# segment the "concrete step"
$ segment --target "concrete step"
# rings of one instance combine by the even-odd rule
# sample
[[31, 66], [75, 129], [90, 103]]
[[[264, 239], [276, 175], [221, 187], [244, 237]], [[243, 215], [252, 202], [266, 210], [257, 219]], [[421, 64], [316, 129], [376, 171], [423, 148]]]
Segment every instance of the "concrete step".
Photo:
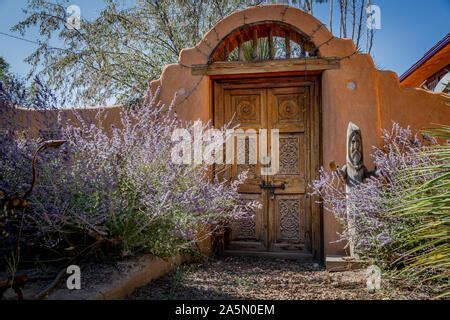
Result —
[[367, 263], [361, 260], [348, 256], [327, 256], [325, 260], [326, 270], [330, 272], [339, 272], [355, 270], [363, 269], [363, 268], [367, 267]]

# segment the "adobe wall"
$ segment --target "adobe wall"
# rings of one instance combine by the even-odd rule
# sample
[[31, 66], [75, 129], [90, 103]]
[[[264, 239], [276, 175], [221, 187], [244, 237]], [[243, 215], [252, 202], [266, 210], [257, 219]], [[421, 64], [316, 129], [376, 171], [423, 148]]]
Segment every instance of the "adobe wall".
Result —
[[398, 77], [396, 73], [389, 71], [378, 71], [378, 87], [380, 99], [381, 128], [389, 128], [394, 120], [404, 126], [410, 126], [415, 129], [421, 129], [433, 127], [437, 124], [450, 124], [450, 106], [446, 104], [450, 101], [450, 95], [434, 93], [418, 88], [412, 88], [400, 85]]
[[[165, 67], [159, 79], [151, 82], [151, 91], [160, 90], [160, 99], [168, 105], [176, 94], [175, 102], [178, 116], [186, 120], [211, 120], [211, 77], [192, 74], [192, 67], [196, 65], [206, 65], [210, 56], [221, 40], [234, 30], [244, 24], [268, 21], [278, 21], [291, 25], [311, 37], [311, 41], [318, 47], [320, 58], [340, 59], [340, 68], [327, 70], [322, 73], [321, 94], [322, 121], [321, 125], [322, 149], [322, 165], [327, 168], [330, 161], [334, 160], [341, 165], [345, 162], [346, 142], [346, 129], [349, 121], [356, 123], [362, 130], [364, 146], [364, 155], [367, 166], [372, 169], [370, 158], [371, 146], [380, 144], [380, 128], [390, 128], [393, 120], [404, 126], [411, 125], [414, 130], [430, 127], [432, 122], [450, 124], [450, 107], [446, 106], [443, 95], [430, 93], [420, 89], [404, 88], [400, 86], [397, 75], [392, 72], [377, 70], [370, 56], [363, 54], [357, 54], [352, 40], [335, 38], [320, 21], [300, 10], [282, 5], [269, 5], [252, 7], [228, 16], [211, 29], [195, 47], [182, 50], [179, 57], [179, 62]], [[328, 213], [324, 213], [324, 255], [343, 253], [344, 244], [331, 243], [337, 239], [340, 224]], [[13, 117], [15, 122], [24, 123], [31, 120], [30, 128], [37, 130], [41, 125], [43, 115], [22, 110]], [[106, 123], [118, 123], [120, 108], [114, 107], [101, 109], [106, 115]], [[84, 109], [83, 114], [93, 118], [98, 109]], [[69, 119], [74, 117], [71, 111], [64, 111]], [[355, 83], [354, 91], [349, 88], [349, 83]], [[298, 70], [298, 75], [304, 75], [304, 70]]]
[[107, 129], [111, 129], [111, 125], [120, 126], [120, 117], [121, 107], [117, 106], [98, 108], [94, 107], [90, 108], [70, 109], [59, 109], [42, 111], [38, 110], [30, 110], [22, 108], [13, 108], [0, 106], [1, 110], [0, 117], [0, 129], [7, 128], [11, 128], [11, 124], [18, 135], [22, 132], [26, 132], [28, 136], [37, 137], [42, 136], [42, 130], [48, 130], [58, 123], [58, 116], [64, 122], [70, 123], [74, 125], [78, 125], [77, 114], [81, 115], [83, 119], [89, 123], [94, 123], [99, 124], [99, 119], [102, 119], [103, 126]]
[[[322, 112], [322, 165], [327, 168], [330, 161], [334, 160], [341, 165], [345, 163], [346, 141], [346, 129], [349, 121], [356, 123], [362, 130], [365, 149], [364, 156], [368, 167], [373, 168], [370, 157], [371, 146], [380, 144], [380, 128], [391, 128], [393, 120], [404, 126], [410, 125], [416, 130], [429, 127], [431, 123], [450, 123], [450, 107], [446, 107], [443, 95], [429, 93], [419, 89], [411, 89], [400, 87], [397, 75], [392, 72], [377, 70], [371, 57], [365, 54], [357, 54], [353, 42], [347, 39], [339, 39], [333, 36], [320, 21], [300, 10], [282, 5], [270, 5], [253, 7], [228, 16], [211, 29], [195, 47], [182, 50], [177, 64], [172, 64], [165, 67], [160, 78], [151, 83], [152, 90], [161, 89], [161, 99], [168, 104], [176, 93], [177, 114], [185, 120], [200, 120], [207, 121], [211, 119], [211, 77], [192, 75], [192, 67], [196, 65], [206, 65], [210, 56], [220, 41], [237, 28], [245, 24], [267, 21], [279, 21], [291, 25], [311, 37], [312, 42], [319, 48], [320, 58], [340, 59], [340, 69], [325, 70], [322, 74], [322, 92], [321, 96]], [[343, 254], [343, 243], [334, 243], [340, 228], [339, 224], [330, 213], [324, 213], [324, 254]], [[356, 84], [354, 90], [349, 89], [349, 83]], [[304, 70], [298, 70], [299, 75], [304, 75]]]

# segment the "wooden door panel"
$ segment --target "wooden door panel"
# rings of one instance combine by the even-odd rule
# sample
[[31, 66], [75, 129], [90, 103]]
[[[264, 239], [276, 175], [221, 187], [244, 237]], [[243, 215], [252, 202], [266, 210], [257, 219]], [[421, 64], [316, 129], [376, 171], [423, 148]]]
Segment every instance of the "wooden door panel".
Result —
[[300, 251], [305, 250], [306, 227], [305, 202], [303, 197], [297, 194], [285, 195], [276, 195], [274, 200], [272, 200], [273, 206], [273, 211], [271, 227], [273, 231], [271, 239], [272, 244], [271, 249], [274, 251]]
[[308, 162], [308, 136], [306, 132], [308, 125], [309, 89], [306, 85], [302, 87], [274, 88], [268, 90], [268, 99], [271, 115], [268, 120], [270, 129], [279, 129], [279, 170], [277, 174], [269, 178], [273, 184], [279, 186], [284, 183], [285, 188], [276, 188], [269, 206], [269, 216], [271, 220], [269, 234], [269, 248], [273, 251], [298, 251], [305, 250], [307, 246], [306, 234], [309, 234], [308, 216], [311, 210], [306, 210], [306, 196], [308, 180], [307, 166]]
[[274, 184], [279, 185], [283, 183], [285, 184], [285, 189], [275, 189], [275, 194], [283, 194], [298, 193], [305, 194], [307, 190], [306, 163], [306, 155], [307, 149], [305, 143], [305, 136], [303, 133], [291, 134], [293, 133], [285, 134], [281, 133], [279, 140], [279, 170], [277, 174], [269, 178]]
[[[225, 89], [223, 92], [223, 97], [225, 113], [224, 114], [225, 118], [223, 124], [228, 124], [232, 127], [236, 126], [243, 131], [251, 129], [258, 133], [260, 128], [267, 128], [267, 111], [266, 94], [265, 89]], [[250, 143], [250, 137], [243, 136], [241, 142], [245, 144], [245, 148], [238, 149], [239, 138], [237, 136], [233, 138], [235, 142], [234, 155], [234, 159], [233, 163], [228, 169], [228, 175], [235, 179], [242, 171], [248, 171], [248, 176], [245, 184], [241, 185], [239, 192], [252, 193], [261, 193], [259, 186], [261, 180], [259, 163], [258, 159], [259, 153], [257, 147], [259, 143], [256, 136], [256, 144]], [[256, 164], [250, 163], [250, 151], [256, 152]], [[239, 155], [245, 158], [245, 163], [237, 163]]]
[[[247, 172], [247, 178], [244, 184], [241, 185], [239, 189], [242, 198], [248, 200], [255, 200], [261, 203], [263, 207], [255, 212], [252, 217], [235, 221], [231, 224], [231, 237], [229, 240], [228, 248], [232, 250], [265, 250], [267, 242], [267, 229], [266, 212], [267, 212], [265, 196], [260, 187], [261, 178], [259, 162], [258, 137], [259, 129], [267, 127], [267, 114], [266, 89], [241, 89], [224, 89], [221, 94], [224, 105], [224, 115], [223, 124], [229, 124], [231, 128], [236, 126], [243, 131], [251, 129], [255, 130], [255, 135], [236, 134], [234, 138], [234, 160], [232, 164], [227, 167], [227, 176], [233, 178], [237, 178], [239, 174], [245, 171]], [[250, 161], [250, 153], [256, 154], [256, 165]], [[238, 148], [240, 142], [244, 148]], [[240, 156], [241, 161], [237, 162]]]
[[[239, 140], [239, 137], [235, 137], [235, 152], [234, 150], [235, 159], [231, 169], [233, 177], [237, 177], [240, 173], [247, 172], [247, 179], [245, 183], [239, 187], [239, 192], [248, 193], [261, 193], [260, 185], [261, 179], [259, 159], [259, 151], [258, 147], [259, 143], [259, 135], [255, 134], [255, 137], [249, 137], [244, 135]], [[255, 161], [250, 161], [250, 157], [251, 153], [255, 159], [256, 157], [256, 164], [252, 163]], [[241, 147], [239, 148], [238, 141], [241, 140]], [[238, 161], [239, 156], [241, 160], [239, 163]], [[241, 162], [244, 160], [244, 163]]]
[[239, 125], [239, 128], [244, 130], [251, 129], [259, 130], [261, 128], [265, 128], [267, 124], [267, 112], [266, 95], [264, 89], [228, 89], [223, 92], [225, 107], [225, 124], [231, 121], [231, 125], [234, 126]]
[[[271, 148], [271, 129], [279, 129], [279, 172], [272, 176], [262, 176], [259, 161], [259, 141], [252, 147], [256, 149], [257, 164], [248, 163], [251, 152], [248, 138], [245, 138], [245, 149], [239, 151], [235, 142], [234, 161], [225, 171], [227, 178], [234, 178], [244, 171], [248, 171], [248, 178], [239, 191], [243, 199], [259, 201], [263, 206], [254, 212], [254, 217], [231, 223], [231, 231], [228, 236], [227, 250], [243, 251], [259, 251], [288, 252], [309, 253], [320, 250], [314, 237], [320, 232], [317, 217], [312, 219], [313, 206], [307, 194], [312, 175], [311, 170], [312, 165], [317, 166], [318, 159], [316, 149], [313, 153], [311, 147], [318, 145], [317, 132], [317, 110], [312, 110], [317, 102], [316, 78], [312, 82], [298, 76], [298, 78], [284, 79], [217, 80], [214, 85], [214, 104], [215, 124], [221, 126], [229, 124], [233, 127], [237, 125], [243, 130], [254, 129], [259, 140], [259, 129], [268, 129], [267, 144]], [[277, 188], [271, 193], [267, 185], [281, 186], [284, 182], [285, 188]], [[237, 164], [238, 156], [245, 159], [246, 163]], [[266, 183], [265, 188], [261, 188], [261, 181]]]
[[306, 127], [308, 96], [309, 93], [306, 87], [292, 87], [290, 88], [274, 88], [268, 90], [268, 99], [271, 112], [269, 121], [271, 125], [271, 128], [277, 128], [284, 132], [304, 132]]
[[[252, 212], [249, 212], [249, 217], [233, 221], [231, 225], [231, 233], [228, 245], [228, 249], [235, 250], [266, 250], [266, 245], [267, 223], [265, 220], [265, 214], [266, 208], [264, 206]], [[241, 198], [248, 201], [257, 201], [260, 203], [265, 203], [264, 194], [260, 192], [259, 194], [241, 194]]]
[[304, 134], [288, 134], [280, 133], [279, 142], [279, 168], [278, 175], [285, 175], [294, 176], [304, 172], [305, 167], [304, 158]]

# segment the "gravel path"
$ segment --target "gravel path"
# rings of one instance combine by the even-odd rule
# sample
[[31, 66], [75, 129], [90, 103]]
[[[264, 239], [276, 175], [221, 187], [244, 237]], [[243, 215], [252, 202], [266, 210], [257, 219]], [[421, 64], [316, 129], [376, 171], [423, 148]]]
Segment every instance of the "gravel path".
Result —
[[173, 272], [135, 291], [128, 299], [213, 299], [281, 299], [285, 300], [322, 299], [423, 299], [427, 297], [418, 293], [404, 292], [386, 287], [385, 281], [383, 284], [385, 288], [373, 294], [367, 292], [364, 271], [354, 271], [335, 273], [329, 273], [320, 266], [312, 263], [300, 263], [295, 261], [245, 257], [229, 257], [217, 260], [210, 260], [206, 262], [186, 265], [179, 267]]

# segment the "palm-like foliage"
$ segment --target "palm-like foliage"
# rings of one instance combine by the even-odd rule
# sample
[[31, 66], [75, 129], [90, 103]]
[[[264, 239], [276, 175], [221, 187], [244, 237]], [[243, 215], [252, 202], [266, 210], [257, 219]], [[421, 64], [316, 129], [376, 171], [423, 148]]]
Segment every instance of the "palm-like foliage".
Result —
[[[446, 297], [450, 295], [449, 279], [450, 248], [450, 145], [444, 143], [450, 139], [450, 125], [444, 126], [427, 133], [424, 139], [419, 139], [410, 128], [403, 128], [394, 123], [392, 130], [383, 130], [383, 147], [374, 149], [372, 154], [377, 170], [377, 175], [352, 188], [348, 192], [344, 191], [342, 178], [335, 172], [329, 173], [322, 168], [319, 179], [313, 182], [313, 189], [316, 194], [322, 197], [325, 208], [334, 214], [343, 224], [342, 238], [346, 240], [349, 236], [349, 219], [356, 231], [353, 238], [356, 250], [360, 257], [388, 272], [393, 272], [398, 283], [415, 289], [428, 291], [435, 296]], [[434, 143], [430, 136], [440, 139], [441, 144]], [[349, 217], [348, 211], [355, 212], [354, 216]]]
[[[258, 45], [257, 56], [256, 60], [268, 60], [270, 59], [268, 38], [258, 38]], [[247, 41], [242, 44], [243, 54], [244, 61], [250, 61], [254, 60], [253, 57], [253, 49], [251, 41]], [[240, 61], [239, 52], [239, 48], [235, 48], [228, 56], [228, 61]]]
[[[255, 59], [253, 56], [253, 48], [252, 41], [247, 41], [242, 44], [243, 57], [243, 61], [256, 61], [269, 60], [271, 59], [270, 54], [269, 41], [267, 37], [258, 38], [257, 55]], [[273, 37], [274, 53], [274, 59], [284, 59], [286, 55], [286, 50], [285, 39], [281, 37]], [[291, 58], [298, 58], [305, 57], [305, 53], [302, 46], [291, 40], [291, 49], [290, 54]], [[227, 59], [229, 61], [240, 61], [239, 52], [239, 48], [237, 47], [230, 53]]]
[[[404, 254], [395, 262], [403, 267], [400, 274], [408, 273], [417, 276], [425, 282], [434, 281], [441, 285], [442, 296], [450, 296], [450, 290], [448, 281], [450, 274], [449, 270], [450, 262], [450, 144], [437, 144], [423, 150], [420, 156], [430, 165], [420, 166], [413, 169], [409, 168], [405, 169], [401, 172], [400, 181], [410, 183], [411, 187], [406, 189], [399, 201], [399, 206], [392, 209], [391, 215], [415, 222], [408, 225], [400, 235], [402, 239], [399, 244], [398, 250]], [[437, 129], [431, 130], [427, 134], [446, 141], [450, 141], [450, 126], [443, 126]], [[421, 183], [414, 183], [414, 181], [426, 181]]]

